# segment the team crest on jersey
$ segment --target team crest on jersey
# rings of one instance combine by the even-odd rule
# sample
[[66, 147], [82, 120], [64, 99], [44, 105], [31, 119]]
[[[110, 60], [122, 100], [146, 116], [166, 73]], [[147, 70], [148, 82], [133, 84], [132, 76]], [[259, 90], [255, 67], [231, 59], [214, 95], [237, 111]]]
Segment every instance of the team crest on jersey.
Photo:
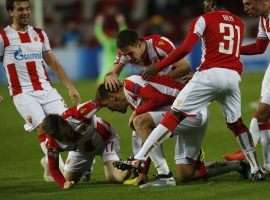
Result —
[[162, 41], [159, 41], [158, 44], [158, 46], [162, 46], [166, 44]]
[[182, 103], [182, 101], [178, 99], [176, 99], [176, 106], [180, 106]]
[[38, 36], [34, 36], [34, 41], [38, 41]]

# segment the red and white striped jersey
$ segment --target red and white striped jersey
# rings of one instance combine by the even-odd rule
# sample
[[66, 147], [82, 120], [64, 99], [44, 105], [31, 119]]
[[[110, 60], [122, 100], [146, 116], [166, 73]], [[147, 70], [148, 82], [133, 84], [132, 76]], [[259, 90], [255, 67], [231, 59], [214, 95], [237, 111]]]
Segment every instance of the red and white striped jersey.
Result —
[[270, 40], [270, 14], [267, 19], [261, 16], [259, 22], [258, 33], [257, 38], [259, 39], [263, 39], [263, 40], [267, 39]]
[[245, 28], [245, 26], [243, 22], [240, 18], [226, 10], [216, 10], [218, 11], [213, 11], [200, 16], [194, 20], [191, 26], [189, 33], [192, 34], [194, 33], [201, 37], [202, 43], [202, 55], [201, 64], [198, 70], [200, 71], [211, 68], [216, 67], [220, 67], [229, 69], [237, 71], [241, 75], [243, 70], [243, 65], [241, 61], [240, 62], [239, 52], [243, 39]]
[[[152, 64], [153, 62], [157, 62], [165, 57], [172, 51], [176, 48], [175, 47], [172, 41], [171, 41], [167, 38], [157, 34], [155, 34], [141, 39], [145, 41], [147, 45], [147, 54], [146, 58], [137, 66], [148, 66]], [[128, 60], [125, 55], [122, 54], [121, 51], [118, 51], [114, 64], [120, 64], [125, 65], [129, 63], [135, 65], [137, 65], [131, 61]], [[173, 66], [172, 65], [162, 70], [166, 73], [168, 73], [173, 70], [174, 70]]]
[[[111, 135], [111, 127], [109, 123], [103, 120], [99, 117], [94, 114], [99, 110], [99, 106], [98, 102], [93, 100], [73, 107], [65, 111], [62, 115], [63, 118], [68, 121], [68, 122], [75, 131], [77, 135], [75, 135], [74, 141], [68, 144], [58, 141], [54, 139], [48, 139], [46, 146], [52, 148], [52, 145], [55, 150], [59, 151], [68, 150], [66, 151], [78, 150], [81, 152], [93, 152], [96, 150], [100, 150], [100, 148], [95, 148], [96, 145], [100, 143], [99, 140], [100, 136], [104, 142], [109, 139]], [[97, 144], [94, 142], [98, 140]]]
[[166, 76], [155, 76], [151, 77], [148, 81], [142, 79], [141, 75], [132, 75], [124, 80], [124, 92], [127, 100], [131, 107], [137, 114], [141, 114], [147, 112], [157, 110], [164, 106], [171, 105], [181, 90], [183, 89], [184, 85], [175, 80], [170, 77]]
[[94, 100], [73, 107], [65, 111], [62, 116], [73, 128], [76, 132], [74, 139], [68, 144], [61, 142], [51, 137], [47, 136], [45, 143], [48, 150], [49, 170], [55, 181], [58, 184], [63, 188], [66, 180], [65, 179], [59, 168], [59, 153], [63, 151], [79, 151], [83, 153], [90, 153], [93, 155], [97, 155], [100, 153], [102, 153], [105, 148], [105, 141], [111, 137], [112, 133], [112, 129], [109, 123], [104, 121], [94, 114], [99, 110], [99, 103]]
[[12, 96], [22, 93], [37, 90], [47, 90], [51, 88], [50, 80], [49, 80], [47, 72], [46, 72], [42, 54], [51, 51], [51, 50], [48, 38], [45, 32], [40, 29], [34, 28], [28, 25], [28, 30], [25, 32], [19, 32], [8, 26], [4, 30], [0, 30], [0, 57], [3, 57], [3, 65], [5, 69], [8, 81], [9, 86], [8, 86], [11, 97]]

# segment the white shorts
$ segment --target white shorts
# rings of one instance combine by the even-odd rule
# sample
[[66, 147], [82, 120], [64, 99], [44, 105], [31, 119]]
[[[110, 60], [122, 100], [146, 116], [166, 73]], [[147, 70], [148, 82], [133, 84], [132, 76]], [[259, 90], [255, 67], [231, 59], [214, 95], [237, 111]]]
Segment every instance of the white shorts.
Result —
[[207, 121], [208, 123], [207, 116], [207, 110], [205, 109], [198, 113], [196, 118], [186, 118], [187, 120], [185, 124], [181, 124], [177, 126], [173, 133], [174, 134], [175, 144], [175, 155], [174, 159], [176, 164], [191, 164], [193, 160], [197, 160], [201, 150], [202, 142], [207, 126]]
[[171, 108], [176, 111], [180, 111], [184, 113], [188, 116], [194, 116], [201, 110], [209, 105], [213, 100], [217, 100], [221, 104], [224, 115], [228, 123], [232, 123], [241, 117], [241, 100], [239, 87], [239, 83], [241, 79], [240, 75], [236, 71], [223, 68], [213, 68], [199, 72], [196, 72], [193, 77], [189, 82], [178, 95], [173, 104]]
[[53, 88], [49, 90], [43, 90], [35, 91], [24, 93], [19, 94], [13, 97], [13, 101], [17, 109], [20, 114], [24, 119], [26, 123], [25, 127], [26, 131], [31, 131], [35, 129], [39, 124], [41, 124], [46, 115], [51, 114], [62, 114], [67, 108], [64, 101], [57, 91], [57, 90]]
[[262, 98], [261, 101], [263, 103], [270, 105], [270, 63], [264, 75], [263, 81], [262, 82], [261, 97]]
[[119, 152], [120, 148], [119, 143], [119, 138], [114, 129], [112, 127], [112, 136], [105, 142], [105, 148], [98, 153], [97, 152], [93, 153], [94, 152], [84, 153], [74, 151], [70, 151], [66, 160], [64, 170], [70, 172], [82, 172], [88, 170], [89, 170], [92, 165], [95, 156], [100, 155], [104, 163], [108, 161], [114, 161], [119, 160]]

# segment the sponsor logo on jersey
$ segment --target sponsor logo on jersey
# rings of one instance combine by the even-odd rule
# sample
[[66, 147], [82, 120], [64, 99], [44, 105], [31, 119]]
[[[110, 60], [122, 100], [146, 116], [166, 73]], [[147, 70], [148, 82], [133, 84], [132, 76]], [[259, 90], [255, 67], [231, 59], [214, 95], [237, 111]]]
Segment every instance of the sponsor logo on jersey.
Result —
[[158, 46], [163, 46], [165, 43], [163, 41], [159, 41], [158, 44]]
[[14, 58], [19, 61], [26, 60], [33, 60], [42, 59], [42, 53], [37, 53], [37, 52], [35, 53], [23, 54], [22, 49], [19, 45], [18, 51], [17, 49], [14, 54]]

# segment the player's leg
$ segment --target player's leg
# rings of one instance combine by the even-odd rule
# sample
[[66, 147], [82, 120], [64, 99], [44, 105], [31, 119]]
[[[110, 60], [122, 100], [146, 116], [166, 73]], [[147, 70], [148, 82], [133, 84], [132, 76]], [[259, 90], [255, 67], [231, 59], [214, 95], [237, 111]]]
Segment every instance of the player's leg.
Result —
[[[251, 172], [253, 175], [253, 180], [263, 180], [264, 178], [261, 172], [261, 168], [259, 163], [257, 157], [251, 134], [250, 134], [249, 130], [243, 122], [241, 118], [241, 100], [239, 86], [240, 76], [236, 72], [232, 71], [227, 73], [226, 79], [223, 80], [224, 84], [224, 90], [226, 91], [217, 96], [217, 100], [222, 106], [223, 112], [226, 119], [228, 128], [233, 132], [239, 144], [241, 149], [245, 155], [245, 156], [251, 167]], [[254, 174], [259, 174], [257, 175]]]
[[[175, 185], [175, 181], [171, 173], [163, 152], [162, 145], [158, 145], [149, 155], [155, 166], [157, 170], [158, 174], [155, 180], [145, 184], [144, 184], [139, 187], [145, 188], [143, 187], [160, 186], [168, 186]], [[139, 115], [134, 118], [133, 123], [137, 133], [139, 134], [143, 142], [147, 139], [150, 134], [157, 124], [159, 124], [162, 119], [164, 116], [165, 112], [163, 111], [158, 111], [154, 112], [150, 112]]]
[[73, 181], [76, 183], [78, 183], [82, 176], [85, 171], [91, 167], [94, 159], [94, 155], [88, 154], [84, 154], [79, 152], [71, 151], [70, 151], [66, 160], [66, 161], [64, 169], [64, 176], [67, 182], [68, 181]]
[[164, 141], [170, 137], [171, 133], [176, 127], [180, 121], [181, 121], [187, 116], [196, 116], [196, 113], [208, 106], [210, 102], [214, 99], [214, 88], [209, 84], [209, 80], [206, 75], [202, 75], [204, 72], [196, 72], [194, 76], [178, 95], [173, 104], [170, 111], [166, 113], [165, 117], [159, 125], [155, 128], [147, 139], [143, 146], [141, 151], [134, 157], [139, 160], [143, 160], [150, 155], [149, 154], [154, 147], [160, 144]]
[[39, 98], [38, 95], [42, 95], [44, 93], [40, 91], [38, 92], [34, 92], [24, 93], [17, 95], [13, 97], [13, 101], [17, 109], [20, 114], [24, 119], [26, 123], [24, 127], [26, 131], [30, 132], [34, 130], [36, 130], [36, 132], [40, 142], [40, 146], [45, 155], [41, 160], [41, 164], [44, 169], [44, 180], [48, 182], [54, 181], [52, 177], [50, 175], [48, 167], [47, 153], [47, 149], [45, 146], [46, 135], [43, 130], [41, 125], [43, 120], [45, 116], [44, 110], [39, 102]]
[[110, 138], [106, 141], [106, 146], [101, 156], [104, 163], [104, 171], [105, 177], [108, 182], [115, 183], [121, 183], [126, 179], [129, 174], [130, 173], [126, 170], [124, 171], [117, 169], [113, 166], [113, 162], [115, 161], [119, 161], [120, 160], [119, 155], [120, 148], [119, 143], [119, 138], [117, 135], [117, 134], [113, 128], [111, 130], [112, 134]]

